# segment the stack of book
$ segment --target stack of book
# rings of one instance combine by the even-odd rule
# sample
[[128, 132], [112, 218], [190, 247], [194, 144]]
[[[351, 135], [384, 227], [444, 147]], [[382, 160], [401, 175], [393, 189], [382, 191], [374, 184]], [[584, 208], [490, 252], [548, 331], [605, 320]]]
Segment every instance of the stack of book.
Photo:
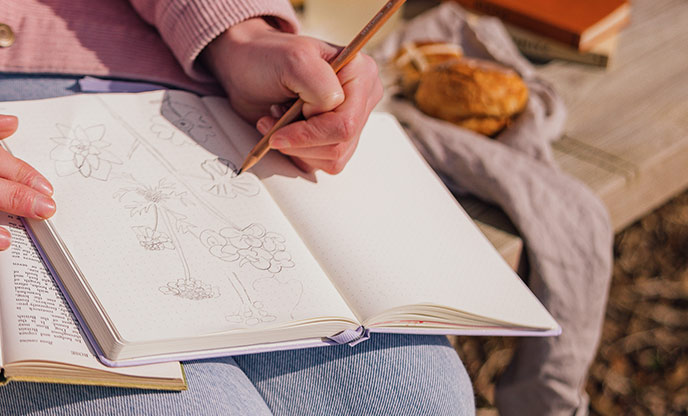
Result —
[[521, 52], [527, 57], [538, 60], [559, 59], [606, 68], [610, 63], [616, 49], [618, 32], [630, 22], [630, 5], [628, 0], [453, 0], [469, 10], [498, 17], [503, 21]]

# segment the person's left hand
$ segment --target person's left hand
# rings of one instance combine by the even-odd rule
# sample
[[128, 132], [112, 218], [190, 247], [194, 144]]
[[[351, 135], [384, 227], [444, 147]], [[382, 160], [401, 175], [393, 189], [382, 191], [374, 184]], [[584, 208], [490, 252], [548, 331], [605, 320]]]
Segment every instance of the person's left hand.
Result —
[[270, 146], [291, 157], [297, 166], [308, 173], [318, 168], [335, 175], [341, 171], [354, 153], [361, 132], [371, 112], [382, 96], [382, 86], [374, 59], [360, 53], [336, 75], [328, 62], [338, 54], [339, 48], [313, 38], [280, 32], [269, 25], [262, 19], [251, 19], [230, 28], [211, 43], [203, 52], [202, 59], [220, 81], [228, 94], [231, 105], [245, 120], [257, 124], [258, 129], [263, 135], [271, 128], [285, 109], [282, 105], [298, 97], [304, 100], [303, 114], [307, 120], [295, 122], [278, 130], [271, 138]]
[[[56, 207], [55, 202], [51, 197], [53, 193], [53, 188], [46, 178], [28, 164], [16, 158], [0, 147], [0, 211], [35, 219], [47, 219], [55, 213]], [[0, 115], [0, 140], [8, 137], [17, 130], [18, 120], [15, 116]], [[10, 246], [11, 235], [8, 230], [0, 227], [0, 251], [5, 250]]]

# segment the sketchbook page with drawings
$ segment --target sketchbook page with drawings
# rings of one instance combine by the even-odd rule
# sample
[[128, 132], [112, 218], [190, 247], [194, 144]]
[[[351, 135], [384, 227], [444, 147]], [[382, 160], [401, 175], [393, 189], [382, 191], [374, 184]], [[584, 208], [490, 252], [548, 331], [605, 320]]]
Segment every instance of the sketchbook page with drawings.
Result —
[[163, 387], [159, 383], [164, 380], [163, 384], [178, 390], [186, 385], [180, 364], [175, 362], [122, 369], [115, 369], [103, 366], [91, 352], [82, 335], [73, 315], [37, 253], [19, 218], [0, 211], [0, 225], [10, 230], [12, 237], [12, 246], [8, 251], [0, 252], [0, 323], [5, 375], [8, 380], [46, 381], [108, 385], [126, 385], [130, 387]]
[[[395, 119], [391, 115], [373, 113], [361, 137], [358, 149], [343, 172], [335, 176], [320, 172], [306, 177], [275, 151], [253, 169], [325, 271], [366, 326], [408, 326], [410, 320], [438, 321], [439, 315], [427, 308], [409, 308], [409, 305], [439, 305], [456, 310], [485, 325], [499, 325], [549, 330], [556, 330], [559, 326], [521, 280], [506, 264], [419, 155]], [[209, 97], [203, 100], [226, 130], [241, 128], [223, 98]], [[235, 144], [245, 155], [257, 139], [255, 133], [238, 136], [247, 140]], [[420, 326], [434, 326], [426, 322]]]
[[192, 93], [158, 91], [144, 94], [85, 95], [38, 101], [7, 103], [7, 108], [22, 120], [16, 134], [7, 143], [9, 149], [44, 173], [55, 186], [58, 210], [50, 222], [67, 248], [88, 284], [121, 341], [131, 344], [211, 335], [231, 331], [258, 330], [288, 323], [334, 317], [356, 327], [356, 319], [259, 181], [250, 173], [236, 179], [232, 169], [241, 161], [230, 141]]

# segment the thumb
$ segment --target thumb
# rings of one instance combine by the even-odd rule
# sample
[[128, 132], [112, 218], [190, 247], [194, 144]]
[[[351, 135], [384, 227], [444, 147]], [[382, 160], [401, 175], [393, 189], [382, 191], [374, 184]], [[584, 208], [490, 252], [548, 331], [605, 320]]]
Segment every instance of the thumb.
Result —
[[4, 139], [4, 138], [8, 137], [16, 131], [18, 125], [18, 121], [17, 117], [9, 115], [0, 115], [0, 139]]
[[304, 102], [303, 113], [306, 118], [325, 112], [332, 111], [344, 102], [345, 96], [340, 82], [336, 74], [329, 64], [329, 60], [338, 54], [338, 48], [312, 38], [313, 43], [310, 48], [302, 49], [299, 53], [293, 54], [295, 56], [285, 72], [283, 82], [286, 87], [298, 95]]

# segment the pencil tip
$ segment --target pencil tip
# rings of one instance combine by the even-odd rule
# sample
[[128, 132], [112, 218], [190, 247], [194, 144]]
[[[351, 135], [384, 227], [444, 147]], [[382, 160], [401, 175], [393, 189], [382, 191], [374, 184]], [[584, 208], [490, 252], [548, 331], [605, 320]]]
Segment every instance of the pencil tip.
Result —
[[241, 174], [243, 171], [244, 170], [240, 168], [237, 172], [237, 176], [241, 175]]

